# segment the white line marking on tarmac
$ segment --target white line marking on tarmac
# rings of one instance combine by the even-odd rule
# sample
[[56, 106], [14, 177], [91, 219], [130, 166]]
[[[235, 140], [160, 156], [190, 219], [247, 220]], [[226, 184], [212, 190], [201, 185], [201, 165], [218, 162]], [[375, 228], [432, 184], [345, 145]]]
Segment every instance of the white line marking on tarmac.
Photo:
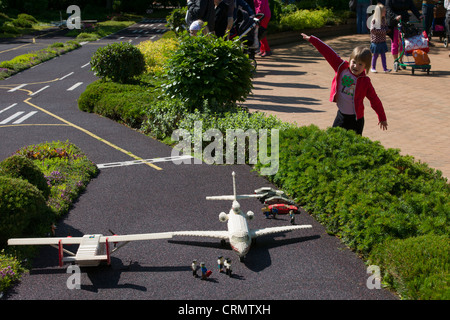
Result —
[[48, 85], [35, 92], [30, 95], [33, 96], [42, 91], [48, 88], [49, 87], [51, 86]]
[[21, 123], [32, 116], [38, 112], [39, 111], [34, 111], [30, 112], [19, 119], [13, 122], [13, 124], [19, 124]]
[[18, 117], [24, 113], [25, 112], [22, 111], [18, 112], [4, 120], [0, 122], [0, 124], [5, 124], [14, 119]]
[[72, 91], [73, 90], [82, 84], [83, 84], [83, 82], [79, 82], [77, 83], [71, 87], [66, 90], [68, 91]]
[[60, 80], [62, 80], [69, 76], [73, 74], [75, 72], [72, 72], [68, 74], [59, 79]]
[[8, 92], [13, 92], [27, 85], [28, 84], [22, 84], [12, 89], [8, 90]]
[[0, 110], [0, 114], [1, 113], [8, 110], [9, 109], [15, 106], [16, 105], [18, 104], [16, 103], [15, 103], [11, 105], [2, 110]]
[[126, 166], [143, 164], [148, 163], [164, 162], [173, 161], [180, 161], [186, 159], [192, 159], [193, 157], [189, 155], [185, 155], [181, 156], [167, 157], [149, 159], [137, 160], [118, 162], [109, 163], [101, 164], [97, 164], [97, 167], [100, 169], [116, 167], [121, 167]]

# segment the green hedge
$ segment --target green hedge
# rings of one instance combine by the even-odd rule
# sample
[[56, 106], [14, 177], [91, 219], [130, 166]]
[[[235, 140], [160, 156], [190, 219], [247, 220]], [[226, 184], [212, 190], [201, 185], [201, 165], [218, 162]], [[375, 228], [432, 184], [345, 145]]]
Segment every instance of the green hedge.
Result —
[[[315, 217], [326, 228], [328, 232], [337, 236], [352, 249], [367, 259], [376, 261], [388, 275], [394, 272], [393, 277], [413, 291], [408, 293], [407, 298], [430, 298], [430, 290], [436, 290], [435, 298], [448, 295], [448, 281], [434, 281], [435, 273], [426, 273], [420, 278], [407, 276], [393, 271], [392, 265], [410, 263], [419, 259], [419, 265], [425, 266], [430, 263], [423, 256], [424, 247], [419, 245], [407, 245], [419, 239], [426, 239], [434, 244], [426, 247], [429, 254], [439, 260], [443, 268], [439, 271], [449, 279], [449, 251], [442, 255], [441, 248], [443, 242], [448, 248], [450, 231], [449, 215], [450, 211], [450, 187], [446, 178], [442, 177], [441, 172], [429, 168], [425, 163], [417, 162], [410, 156], [401, 156], [398, 149], [386, 149], [379, 143], [340, 128], [330, 128], [324, 131], [313, 125], [305, 127], [291, 128], [280, 132], [280, 165], [278, 173], [268, 178], [293, 198]], [[401, 259], [390, 252], [399, 246], [403, 249], [396, 251], [405, 255]]]

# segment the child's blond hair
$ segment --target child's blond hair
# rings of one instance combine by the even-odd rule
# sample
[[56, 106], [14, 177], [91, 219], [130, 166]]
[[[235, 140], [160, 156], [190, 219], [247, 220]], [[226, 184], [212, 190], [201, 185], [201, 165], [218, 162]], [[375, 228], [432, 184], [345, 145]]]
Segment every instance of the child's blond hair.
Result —
[[368, 74], [370, 69], [372, 57], [372, 54], [369, 48], [365, 46], [359, 46], [355, 48], [354, 49], [350, 56], [350, 60], [354, 60], [358, 62], [362, 62], [365, 64], [365, 68], [366, 74]]

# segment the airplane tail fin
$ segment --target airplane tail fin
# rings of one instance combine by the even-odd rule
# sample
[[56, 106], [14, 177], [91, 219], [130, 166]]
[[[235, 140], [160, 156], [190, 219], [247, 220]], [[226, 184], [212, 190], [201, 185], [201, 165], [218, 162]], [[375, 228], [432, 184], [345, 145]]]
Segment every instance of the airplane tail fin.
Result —
[[232, 174], [233, 180], [233, 195], [212, 196], [207, 196], [206, 199], [209, 200], [232, 200], [253, 198], [257, 198], [263, 196], [258, 194], [241, 195], [237, 195], [236, 190], [235, 176], [235, 172], [233, 170]]

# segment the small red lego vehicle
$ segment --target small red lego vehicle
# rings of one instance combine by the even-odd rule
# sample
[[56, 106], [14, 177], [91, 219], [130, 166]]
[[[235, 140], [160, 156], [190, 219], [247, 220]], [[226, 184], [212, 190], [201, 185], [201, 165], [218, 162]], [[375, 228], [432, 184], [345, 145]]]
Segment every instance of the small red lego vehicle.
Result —
[[293, 210], [295, 215], [299, 213], [298, 207], [292, 205], [281, 203], [276, 203], [278, 204], [273, 204], [268, 206], [268, 207], [272, 214], [289, 214], [289, 210]]

